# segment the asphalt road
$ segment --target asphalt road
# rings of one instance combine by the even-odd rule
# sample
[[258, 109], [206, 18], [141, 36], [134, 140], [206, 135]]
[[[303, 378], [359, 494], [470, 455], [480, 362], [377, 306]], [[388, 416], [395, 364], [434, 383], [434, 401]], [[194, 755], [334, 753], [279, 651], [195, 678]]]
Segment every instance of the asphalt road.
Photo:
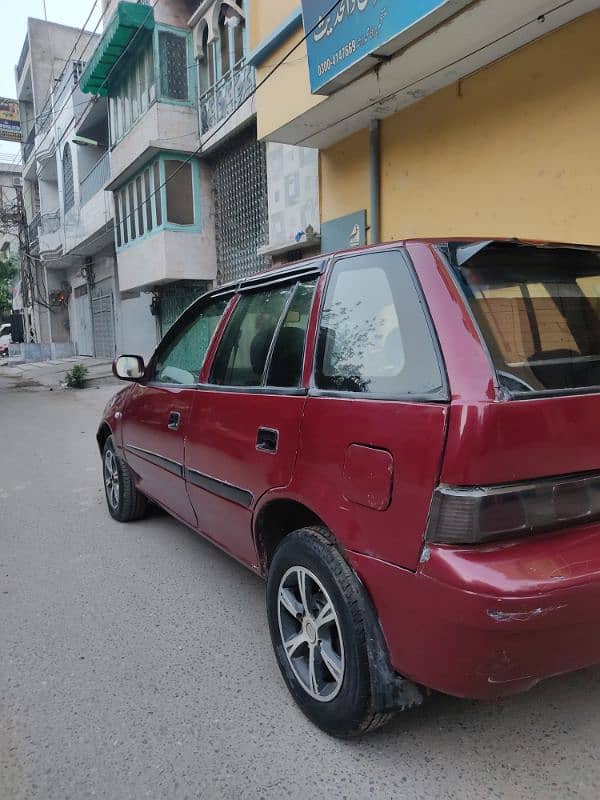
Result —
[[112, 391], [110, 387], [82, 391], [0, 390], [0, 798], [54, 800], [169, 798], [311, 798], [336, 799], [497, 798], [600, 798], [600, 668], [549, 681], [526, 694], [492, 706], [434, 695], [424, 708], [398, 717], [390, 726], [362, 740], [348, 743], [329, 739], [301, 716], [288, 696], [271, 653], [265, 616], [263, 583], [212, 546], [164, 514], [127, 526], [112, 521], [105, 509], [94, 437], [99, 413]]

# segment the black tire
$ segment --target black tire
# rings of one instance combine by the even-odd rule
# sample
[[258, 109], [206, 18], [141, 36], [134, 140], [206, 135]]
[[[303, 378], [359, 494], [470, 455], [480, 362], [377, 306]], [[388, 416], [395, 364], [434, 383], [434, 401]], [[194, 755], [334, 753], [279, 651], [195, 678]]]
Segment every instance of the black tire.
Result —
[[[275, 552], [269, 571], [267, 586], [267, 611], [271, 637], [277, 661], [283, 677], [296, 703], [311, 721], [328, 734], [345, 738], [360, 735], [384, 725], [392, 715], [375, 711], [374, 707], [367, 641], [369, 623], [364, 612], [363, 587], [329, 536], [327, 530], [319, 527], [308, 527], [296, 531], [285, 537]], [[318, 618], [319, 602], [327, 596], [334, 608], [336, 619], [333, 623], [336, 657], [336, 670], [331, 674], [322, 655], [321, 628], [317, 630], [315, 643], [310, 618]], [[313, 589], [317, 611], [293, 615], [285, 603], [280, 607], [280, 587], [302, 601], [299, 580], [297, 593], [294, 587], [297, 576], [302, 575], [305, 570], [313, 575], [308, 580]], [[328, 677], [336, 685], [336, 689], [322, 689], [322, 699], [315, 698], [306, 687], [310, 682], [310, 648], [321, 654], [320, 666], [313, 660], [313, 676], [319, 670], [322, 677], [322, 686], [328, 687]], [[292, 666], [284, 645], [284, 636], [289, 645], [295, 633], [294, 625], [300, 626], [299, 634], [310, 639], [295, 650], [296, 666]], [[343, 664], [343, 677], [338, 681], [333, 677], [339, 664]], [[312, 577], [317, 578], [325, 593], [319, 590]], [[332, 695], [332, 699], [323, 699], [329, 690]], [[301, 673], [305, 676], [305, 684], [299, 677]], [[306, 588], [305, 597], [312, 591]], [[312, 685], [319, 687], [319, 681]]]
[[[145, 515], [148, 503], [147, 498], [137, 490], [131, 470], [124, 460], [120, 457], [115, 448], [112, 436], [108, 436], [103, 449], [102, 464], [103, 483], [109, 512], [114, 519], [121, 522], [128, 522], [140, 519]], [[118, 480], [116, 494], [112, 489], [112, 482], [109, 487], [108, 476], [109, 470]]]

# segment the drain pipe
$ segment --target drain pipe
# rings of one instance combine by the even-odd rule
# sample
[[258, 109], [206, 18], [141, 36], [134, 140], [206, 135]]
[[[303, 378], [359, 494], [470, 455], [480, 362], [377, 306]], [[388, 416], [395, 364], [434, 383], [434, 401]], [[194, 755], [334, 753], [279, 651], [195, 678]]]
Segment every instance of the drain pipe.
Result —
[[370, 153], [369, 157], [370, 165], [370, 222], [371, 244], [376, 244], [380, 242], [380, 217], [381, 195], [381, 157], [380, 134], [380, 121], [377, 119], [370, 122]]

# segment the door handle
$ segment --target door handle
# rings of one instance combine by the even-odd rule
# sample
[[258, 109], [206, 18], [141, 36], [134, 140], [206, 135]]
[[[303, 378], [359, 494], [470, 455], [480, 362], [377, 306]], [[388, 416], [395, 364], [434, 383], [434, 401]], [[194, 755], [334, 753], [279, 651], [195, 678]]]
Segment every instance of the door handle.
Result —
[[276, 453], [278, 445], [278, 436], [279, 434], [277, 430], [263, 427], [259, 427], [256, 440], [256, 449], [259, 451], [271, 453]]
[[180, 412], [174, 411], [170, 411], [168, 419], [168, 424], [167, 426], [169, 430], [174, 430], [174, 431], [178, 430], [180, 424], [181, 416]]

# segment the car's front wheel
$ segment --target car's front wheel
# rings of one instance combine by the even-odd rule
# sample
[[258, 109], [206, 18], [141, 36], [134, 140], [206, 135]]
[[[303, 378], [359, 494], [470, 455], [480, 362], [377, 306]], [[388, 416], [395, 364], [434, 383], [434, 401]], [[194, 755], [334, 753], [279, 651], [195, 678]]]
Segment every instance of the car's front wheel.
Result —
[[362, 587], [351, 569], [323, 529], [311, 526], [294, 532], [285, 537], [277, 549], [270, 567], [267, 588], [267, 609], [271, 638], [280, 670], [295, 701], [307, 717], [327, 733], [344, 737], [357, 735], [380, 726], [390, 715], [374, 712], [367, 641], [368, 621], [363, 613]]
[[103, 465], [103, 480], [106, 498], [109, 512], [113, 518], [121, 522], [127, 522], [142, 518], [145, 514], [147, 509], [147, 498], [137, 490], [131, 470], [124, 460], [120, 457], [115, 448], [112, 436], [109, 436], [104, 444], [102, 461]]

